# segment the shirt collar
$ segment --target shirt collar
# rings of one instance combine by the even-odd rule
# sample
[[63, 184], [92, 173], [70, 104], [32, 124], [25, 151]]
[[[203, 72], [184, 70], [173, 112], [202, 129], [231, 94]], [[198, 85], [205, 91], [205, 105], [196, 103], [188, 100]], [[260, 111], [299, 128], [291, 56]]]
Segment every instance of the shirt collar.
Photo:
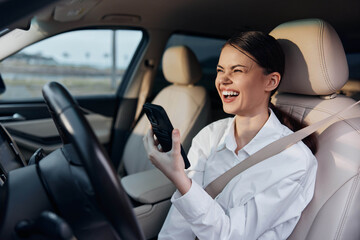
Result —
[[228, 125], [225, 130], [223, 135], [219, 142], [217, 149], [217, 151], [220, 151], [224, 149], [225, 147], [232, 151], [233, 148], [233, 152], [236, 148], [236, 144], [234, 135], [235, 117], [233, 117], [228, 123]]
[[[250, 155], [253, 154], [270, 143], [280, 138], [282, 134], [283, 130], [283, 126], [278, 119], [274, 113], [270, 108], [270, 115], [268, 119], [264, 125], [252, 140], [242, 149]], [[227, 127], [218, 145], [217, 151], [223, 150], [222, 149], [226, 148], [231, 151], [235, 151], [237, 146], [236, 144], [234, 131], [235, 129], [235, 117], [229, 122]]]

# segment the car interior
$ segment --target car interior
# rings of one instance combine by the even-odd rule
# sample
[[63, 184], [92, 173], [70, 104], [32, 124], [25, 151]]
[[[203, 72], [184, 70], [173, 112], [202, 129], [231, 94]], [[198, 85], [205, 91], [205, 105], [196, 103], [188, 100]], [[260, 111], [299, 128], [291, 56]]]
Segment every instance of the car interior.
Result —
[[[278, 40], [285, 53], [285, 72], [278, 91], [272, 98], [272, 103], [296, 118], [310, 125], [337, 113], [359, 100], [360, 38], [360, 3], [352, 0], [342, 2], [310, 1], [301, 1], [274, 3], [266, 1], [175, 1], [171, 3], [162, 0], [156, 1], [67, 0], [50, 2], [39, 1], [31, 6], [23, 1], [5, 1], [1, 7], [5, 21], [0, 19], [0, 72], [4, 86], [0, 98], [1, 148], [0, 157], [0, 239], [70, 239], [74, 236], [78, 239], [156, 239], [171, 204], [170, 199], [175, 189], [172, 183], [149, 162], [142, 140], [151, 125], [141, 110], [145, 101], [160, 105], [166, 110], [174, 127], [180, 129], [182, 145], [187, 153], [195, 135], [210, 122], [230, 116], [223, 112], [214, 84], [218, 56], [225, 41], [236, 31], [260, 30], [268, 33]], [[314, 197], [303, 213], [289, 239], [360, 239], [360, 171], [360, 106], [356, 105], [316, 132], [318, 143], [318, 168]], [[112, 53], [101, 55], [109, 63], [108, 68], [69, 63], [75, 52], [61, 51], [58, 59], [49, 57], [53, 50], [48, 47], [44, 52], [26, 51], [29, 47], [75, 31], [84, 32], [98, 30], [101, 36], [109, 33], [110, 39], [127, 39], [123, 34], [140, 33], [133, 51], [117, 58], [109, 56], [124, 46], [112, 44]], [[79, 93], [76, 89], [89, 85], [92, 91], [98, 88], [97, 79], [109, 82], [106, 92], [98, 94]], [[20, 83], [14, 83], [17, 76], [29, 74], [40, 75], [41, 81], [34, 77], [28, 77]], [[48, 76], [57, 71], [78, 83], [74, 88], [70, 80]], [[87, 36], [80, 38], [80, 46], [96, 41]], [[28, 89], [36, 89], [42, 94], [25, 98]], [[96, 76], [79, 85], [78, 75]], [[27, 11], [20, 12], [10, 2], [22, 3]], [[85, 53], [86, 62], [92, 60], [93, 52]], [[112, 87], [111, 77], [122, 78]], [[121, 61], [127, 62], [126, 67], [115, 69]], [[41, 60], [46, 70], [38, 70]], [[67, 62], [60, 66], [60, 58]], [[24, 71], [33, 62], [37, 63]]]

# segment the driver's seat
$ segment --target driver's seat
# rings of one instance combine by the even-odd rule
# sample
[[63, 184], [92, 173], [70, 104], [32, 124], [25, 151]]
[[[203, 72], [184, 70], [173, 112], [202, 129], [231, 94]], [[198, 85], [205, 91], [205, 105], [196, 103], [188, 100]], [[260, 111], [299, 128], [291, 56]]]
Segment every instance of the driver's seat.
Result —
[[[273, 99], [274, 104], [297, 118], [311, 124], [337, 112], [354, 103], [353, 99], [345, 96], [336, 94], [348, 80], [348, 65], [342, 44], [335, 30], [327, 23], [318, 19], [310, 19], [291, 22], [279, 25], [269, 34], [276, 38], [282, 46], [285, 53], [286, 62], [285, 71], [278, 93]], [[352, 239], [356, 240], [360, 239], [360, 106], [356, 107], [338, 117], [338, 122], [327, 128], [323, 128], [318, 131], [318, 151], [316, 155], [318, 162], [318, 169], [314, 197], [303, 213], [294, 231], [289, 238], [296, 240], [340, 239], [345, 240]]]

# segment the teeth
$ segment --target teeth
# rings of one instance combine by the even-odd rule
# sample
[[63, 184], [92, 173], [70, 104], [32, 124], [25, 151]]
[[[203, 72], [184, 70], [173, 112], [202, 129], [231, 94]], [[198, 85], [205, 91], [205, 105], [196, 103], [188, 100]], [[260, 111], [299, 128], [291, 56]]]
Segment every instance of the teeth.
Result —
[[238, 96], [239, 94], [239, 93], [231, 91], [223, 91], [222, 94], [226, 96]]

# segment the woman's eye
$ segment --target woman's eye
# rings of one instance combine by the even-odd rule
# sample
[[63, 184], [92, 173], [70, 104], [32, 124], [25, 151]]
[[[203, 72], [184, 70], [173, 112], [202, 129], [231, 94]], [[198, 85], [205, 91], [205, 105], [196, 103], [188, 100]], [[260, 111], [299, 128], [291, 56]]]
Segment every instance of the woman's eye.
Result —
[[215, 71], [219, 72], [222, 72], [222, 69], [218, 69]]
[[240, 69], [235, 69], [234, 72], [244, 72]]

